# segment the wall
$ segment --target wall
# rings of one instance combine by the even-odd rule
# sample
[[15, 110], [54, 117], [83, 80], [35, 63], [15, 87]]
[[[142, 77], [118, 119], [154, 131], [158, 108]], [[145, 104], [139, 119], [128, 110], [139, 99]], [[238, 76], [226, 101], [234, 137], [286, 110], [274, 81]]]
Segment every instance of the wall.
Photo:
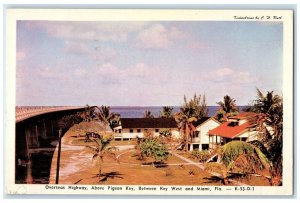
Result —
[[[133, 133], [130, 133], [130, 129], [126, 128], [122, 129], [122, 130], [121, 134], [116, 133], [116, 138], [130, 139], [138, 137], [141, 138], [144, 136], [145, 129], [140, 128], [141, 132], [137, 132], [137, 129], [135, 128], [133, 129]], [[179, 138], [180, 137], [179, 132], [177, 129], [171, 129], [172, 135], [173, 136], [177, 138]], [[155, 129], [149, 129], [147, 130], [152, 130], [154, 132], [154, 136], [159, 136], [159, 132], [155, 132]]]

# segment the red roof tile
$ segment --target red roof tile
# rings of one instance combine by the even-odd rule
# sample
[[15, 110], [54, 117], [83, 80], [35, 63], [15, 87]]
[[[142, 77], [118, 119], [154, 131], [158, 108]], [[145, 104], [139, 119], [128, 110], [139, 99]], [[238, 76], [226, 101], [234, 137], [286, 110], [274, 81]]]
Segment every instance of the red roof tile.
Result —
[[228, 121], [213, 129], [209, 131], [209, 135], [211, 136], [215, 136], [215, 135], [227, 138], [234, 138], [238, 136], [244, 132], [248, 130], [248, 128], [252, 126], [249, 121], [241, 125], [238, 125], [234, 126], [231, 124], [233, 123]]

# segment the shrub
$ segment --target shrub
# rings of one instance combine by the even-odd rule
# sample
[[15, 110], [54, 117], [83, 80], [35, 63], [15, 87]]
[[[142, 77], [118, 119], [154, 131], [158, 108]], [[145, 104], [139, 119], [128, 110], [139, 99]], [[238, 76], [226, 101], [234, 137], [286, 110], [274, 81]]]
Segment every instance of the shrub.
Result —
[[190, 151], [189, 157], [199, 160], [199, 162], [203, 162], [207, 161], [210, 157], [210, 154], [208, 150], [197, 151], [195, 150], [191, 152]]
[[151, 157], [156, 162], [161, 162], [168, 159], [169, 154], [166, 145], [163, 144], [159, 142], [157, 138], [153, 138], [145, 138], [140, 141], [136, 148], [140, 153], [141, 157]]

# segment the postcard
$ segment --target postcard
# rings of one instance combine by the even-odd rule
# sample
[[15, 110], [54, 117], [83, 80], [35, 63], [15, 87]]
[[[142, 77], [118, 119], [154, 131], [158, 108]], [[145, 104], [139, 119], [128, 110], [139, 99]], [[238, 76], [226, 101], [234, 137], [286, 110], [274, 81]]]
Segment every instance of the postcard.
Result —
[[6, 90], [5, 148], [5, 190], [7, 195], [22, 194], [150, 195], [293, 195], [293, 189], [293, 37], [293, 10], [229, 10], [173, 9], [6, 9], [6, 46], [5, 83]]

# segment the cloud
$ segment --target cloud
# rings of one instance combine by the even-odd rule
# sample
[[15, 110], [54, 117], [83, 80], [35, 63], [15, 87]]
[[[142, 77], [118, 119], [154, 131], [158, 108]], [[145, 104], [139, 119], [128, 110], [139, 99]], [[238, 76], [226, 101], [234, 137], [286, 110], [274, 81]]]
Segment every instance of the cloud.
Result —
[[213, 72], [212, 71], [212, 75], [214, 75], [214, 80], [219, 81], [221, 81], [227, 78], [232, 76], [234, 72], [232, 69], [228, 68], [221, 68], [217, 70]]
[[86, 75], [86, 70], [82, 68], [76, 68], [74, 71], [74, 75], [78, 77], [81, 77]]
[[65, 50], [66, 52], [78, 55], [87, 54], [91, 54], [92, 52], [91, 46], [90, 48], [86, 43], [82, 43], [71, 41], [66, 41], [65, 46]]
[[237, 84], [250, 84], [254, 82], [257, 82], [258, 79], [248, 71], [235, 71], [235, 70], [230, 68], [224, 67], [225, 68], [220, 68], [216, 70], [210, 72], [206, 75], [206, 79], [211, 81], [212, 82], [222, 83]]
[[57, 77], [59, 76], [59, 72], [55, 69], [51, 68], [47, 66], [48, 67], [43, 67], [37, 70], [38, 75], [44, 78], [52, 78]]
[[122, 79], [123, 75], [123, 71], [121, 69], [114, 65], [110, 63], [106, 63], [99, 66], [98, 65], [95, 69], [95, 74], [96, 72], [97, 76], [100, 76], [104, 78], [117, 78]]
[[102, 45], [94, 44], [90, 44], [85, 42], [71, 41], [66, 41], [65, 44], [65, 52], [76, 55], [88, 57], [95, 59], [93, 60], [102, 61], [107, 61], [112, 60], [116, 57], [116, 53], [115, 50], [109, 47]]
[[141, 30], [147, 23], [145, 22], [106, 22], [94, 21], [90, 22], [84, 21], [85, 22], [75, 21], [62, 21], [64, 22], [56, 21], [25, 21], [26, 25], [28, 29], [41, 29], [45, 31], [50, 35], [61, 39], [70, 40], [85, 40], [106, 41], [125, 42], [128, 38], [128, 34], [134, 32]]
[[175, 27], [167, 28], [161, 24], [156, 23], [158, 24], [154, 24], [146, 29], [139, 32], [137, 36], [136, 41], [135, 43], [137, 47], [147, 49], [162, 49], [167, 48], [174, 44], [176, 40], [183, 39], [187, 36], [186, 34]]
[[193, 42], [188, 45], [188, 48], [193, 50], [197, 50], [197, 51], [205, 49], [205, 47], [204, 43], [197, 41], [195, 42]]
[[101, 46], [102, 45], [95, 47], [95, 52], [90, 54], [98, 61], [98, 60], [109, 61], [114, 60], [116, 58], [117, 54], [115, 50], [109, 47]]
[[120, 83], [127, 82], [129, 83], [134, 81], [138, 81], [143, 83], [148, 84], [158, 83], [159, 81], [166, 80], [166, 75], [161, 67], [148, 65], [142, 62], [138, 62], [134, 64], [126, 67], [120, 67], [115, 65], [111, 63], [107, 63], [103, 64], [100, 66], [95, 67], [93, 72], [95, 73], [100, 80], [106, 83]]

